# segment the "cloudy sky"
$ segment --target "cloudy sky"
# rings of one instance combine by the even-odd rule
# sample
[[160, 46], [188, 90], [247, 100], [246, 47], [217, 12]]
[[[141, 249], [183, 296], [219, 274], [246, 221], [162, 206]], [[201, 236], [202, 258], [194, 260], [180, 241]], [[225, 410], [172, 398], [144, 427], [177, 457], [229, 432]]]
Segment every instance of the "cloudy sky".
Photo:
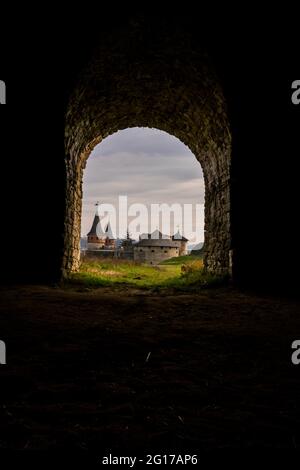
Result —
[[[117, 214], [127, 226], [127, 221], [133, 223], [134, 217], [126, 218], [124, 211], [119, 215], [118, 206], [119, 196], [128, 196], [128, 206], [135, 203], [143, 203], [148, 209], [149, 220], [151, 216], [151, 204], [180, 204], [184, 214], [184, 204], [192, 204], [191, 215], [186, 211], [186, 219], [182, 222], [176, 215], [176, 220], [171, 219], [171, 232], [184, 222], [186, 229], [185, 235], [192, 243], [203, 241], [204, 235], [204, 218], [203, 214], [204, 200], [204, 182], [201, 166], [188, 148], [176, 138], [160, 130], [144, 128], [131, 128], [116, 133], [108, 137], [95, 147], [88, 160], [84, 174], [83, 191], [82, 236], [85, 236], [90, 229], [95, 211], [95, 204], [98, 200], [101, 204], [113, 204], [116, 209]], [[146, 215], [139, 214], [140, 232], [150, 231]], [[118, 222], [115, 223], [111, 215], [112, 229], [118, 232]], [[120, 237], [124, 236], [122, 232], [115, 234]], [[196, 238], [192, 239], [193, 232], [196, 233]], [[160, 229], [164, 228], [160, 222]], [[158, 227], [157, 223], [154, 228]]]

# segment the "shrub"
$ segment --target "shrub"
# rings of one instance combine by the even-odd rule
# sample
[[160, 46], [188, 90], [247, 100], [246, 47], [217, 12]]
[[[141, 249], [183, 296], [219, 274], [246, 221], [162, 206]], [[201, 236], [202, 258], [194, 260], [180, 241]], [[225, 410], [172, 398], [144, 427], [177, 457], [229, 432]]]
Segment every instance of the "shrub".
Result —
[[181, 276], [184, 276], [189, 275], [192, 273], [197, 272], [203, 269], [203, 261], [201, 260], [197, 260], [190, 263], [186, 263], [181, 266]]

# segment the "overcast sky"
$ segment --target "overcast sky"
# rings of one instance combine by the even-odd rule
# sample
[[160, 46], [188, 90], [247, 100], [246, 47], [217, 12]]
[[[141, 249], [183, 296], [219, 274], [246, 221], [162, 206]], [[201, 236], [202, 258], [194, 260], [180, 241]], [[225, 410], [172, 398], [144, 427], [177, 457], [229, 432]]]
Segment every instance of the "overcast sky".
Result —
[[[189, 220], [191, 227], [191, 231], [197, 232], [196, 240], [190, 242], [203, 242], [204, 234], [203, 206], [204, 202], [204, 181], [201, 167], [193, 154], [181, 141], [165, 132], [156, 129], [142, 128], [131, 128], [116, 133], [108, 137], [95, 147], [89, 158], [84, 172], [83, 191], [82, 235], [85, 236], [90, 229], [95, 211], [95, 202], [114, 204], [118, 210], [118, 195], [128, 195], [128, 205], [135, 203], [144, 203], [148, 208], [150, 214], [150, 204], [157, 203], [163, 203], [172, 204], [176, 203], [185, 204], [192, 203], [194, 216]], [[142, 216], [142, 233], [147, 227], [147, 220]], [[199, 209], [197, 223], [195, 218], [196, 208], [195, 204], [201, 204]], [[184, 234], [189, 238], [192, 232]], [[175, 231], [179, 221], [175, 221]], [[126, 219], [126, 214], [122, 214], [122, 218]]]

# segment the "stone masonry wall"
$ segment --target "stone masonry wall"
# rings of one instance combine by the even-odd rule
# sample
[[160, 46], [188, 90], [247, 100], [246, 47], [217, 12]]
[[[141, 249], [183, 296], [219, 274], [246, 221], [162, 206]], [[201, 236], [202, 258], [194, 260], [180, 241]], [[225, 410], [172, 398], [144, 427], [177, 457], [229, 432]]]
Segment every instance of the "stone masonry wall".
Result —
[[66, 155], [66, 209], [64, 243], [65, 247], [62, 270], [63, 275], [78, 269], [80, 252], [79, 251], [83, 171], [88, 157], [95, 145], [108, 136], [119, 130], [131, 127], [148, 127], [161, 129], [178, 138], [190, 148], [202, 166], [205, 180], [205, 266], [211, 272], [224, 273], [230, 271], [230, 176], [231, 138], [224, 96], [213, 68], [206, 54], [197, 47], [188, 35], [164, 35], [162, 31], [154, 33], [139, 29], [138, 25], [129, 31], [125, 29], [117, 34], [99, 38], [99, 43], [91, 60], [78, 82], [70, 99], [66, 115], [65, 141]]

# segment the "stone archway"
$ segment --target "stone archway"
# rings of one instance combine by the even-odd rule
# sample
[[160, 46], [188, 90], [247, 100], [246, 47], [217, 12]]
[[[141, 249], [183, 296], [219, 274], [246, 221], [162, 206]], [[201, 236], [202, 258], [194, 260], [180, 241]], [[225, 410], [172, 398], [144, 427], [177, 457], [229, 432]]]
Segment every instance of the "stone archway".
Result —
[[205, 183], [205, 266], [209, 271], [222, 274], [230, 272], [230, 251], [231, 243], [230, 220], [230, 178], [231, 138], [225, 100], [220, 84], [207, 55], [196, 46], [188, 35], [166, 34], [161, 31], [151, 32], [140, 29], [139, 25], [134, 25], [129, 31], [125, 29], [101, 38], [90, 62], [82, 74], [70, 98], [66, 115], [65, 141], [66, 157], [66, 207], [64, 237], [63, 275], [78, 269], [81, 216], [82, 184], [83, 171], [88, 157], [94, 147], [110, 134], [129, 127], [147, 127], [161, 129], [176, 137], [189, 147], [202, 166]]

